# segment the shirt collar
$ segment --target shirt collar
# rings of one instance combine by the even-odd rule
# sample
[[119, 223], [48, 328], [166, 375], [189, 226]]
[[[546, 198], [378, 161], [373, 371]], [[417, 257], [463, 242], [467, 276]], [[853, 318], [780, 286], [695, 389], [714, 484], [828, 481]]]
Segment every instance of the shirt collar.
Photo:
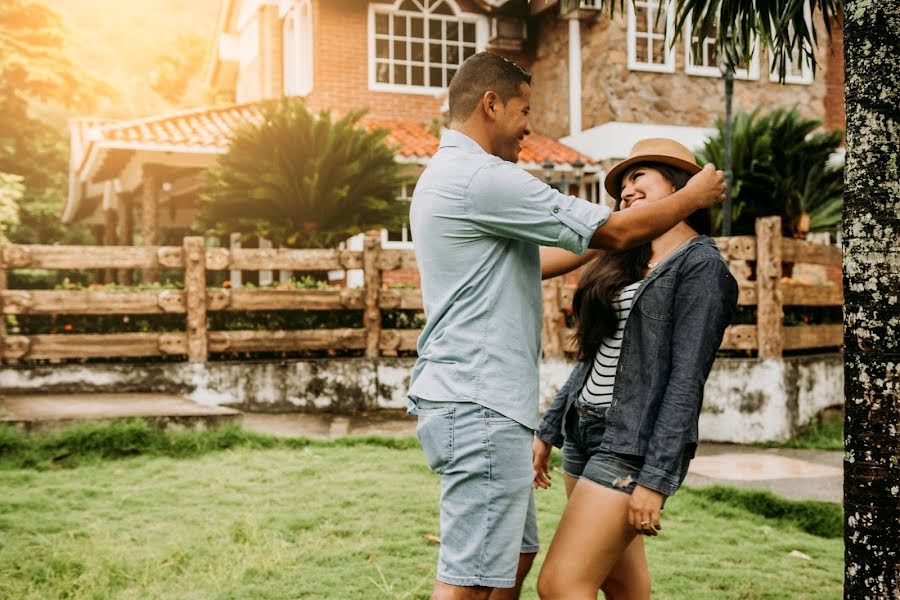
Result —
[[448, 128], [442, 131], [439, 148], [450, 147], [459, 147], [471, 151], [485, 152], [483, 148], [474, 140], [460, 131]]

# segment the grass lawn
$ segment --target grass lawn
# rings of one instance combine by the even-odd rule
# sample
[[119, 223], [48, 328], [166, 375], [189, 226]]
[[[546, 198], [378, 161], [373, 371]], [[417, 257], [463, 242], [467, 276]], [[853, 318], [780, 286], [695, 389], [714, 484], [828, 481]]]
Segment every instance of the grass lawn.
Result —
[[844, 447], [843, 432], [843, 419], [831, 419], [821, 423], [813, 420], [802, 434], [784, 442], [773, 442], [761, 444], [770, 447], [776, 447], [810, 449], [842, 451]]
[[[6, 430], [0, 437], [0, 598], [41, 600], [61, 598], [170, 599], [375, 599], [428, 598], [438, 546], [426, 538], [438, 534], [438, 479], [428, 471], [414, 440], [316, 443], [307, 441], [284, 442], [232, 432], [233, 443], [202, 444], [211, 434], [189, 436], [169, 445], [184, 451], [152, 450], [145, 442], [137, 443], [120, 432], [117, 442], [137, 456], [119, 459], [100, 458], [104, 432], [94, 429], [79, 448], [64, 450], [65, 442], [27, 442]], [[656, 598], [724, 599], [741, 598], [829, 599], [841, 597], [842, 539], [807, 534], [781, 513], [769, 519], [721, 489], [717, 492], [685, 489], [666, 504], [663, 534], [648, 544]], [[555, 487], [537, 495], [542, 541], [547, 546], [565, 501], [559, 473]], [[523, 598], [535, 599], [535, 571], [528, 580]], [[53, 459], [40, 455], [49, 447], [56, 448]], [[810, 561], [790, 555], [796, 550], [811, 557]], [[24, 455], [36, 466], [22, 468]]]

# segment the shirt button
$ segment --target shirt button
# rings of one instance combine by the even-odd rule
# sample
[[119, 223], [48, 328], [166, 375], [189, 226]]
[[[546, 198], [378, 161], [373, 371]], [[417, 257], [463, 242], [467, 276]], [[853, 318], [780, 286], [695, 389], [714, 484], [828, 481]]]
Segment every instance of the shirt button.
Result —
[[557, 206], [554, 206], [552, 210], [553, 213], [558, 213], [560, 210], [561, 209]]

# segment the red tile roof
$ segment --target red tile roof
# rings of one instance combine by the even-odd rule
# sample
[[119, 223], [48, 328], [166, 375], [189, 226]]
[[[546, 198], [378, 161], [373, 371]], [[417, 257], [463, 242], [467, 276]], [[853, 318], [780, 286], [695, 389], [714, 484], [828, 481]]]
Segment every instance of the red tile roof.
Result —
[[[190, 110], [173, 114], [127, 121], [95, 123], [88, 135], [88, 144], [102, 142], [109, 147], [150, 146], [192, 152], [221, 152], [227, 149], [230, 136], [238, 126], [262, 119], [262, 104], [252, 103]], [[439, 138], [428, 123], [400, 120], [384, 120], [364, 118], [363, 123], [371, 127], [386, 127], [390, 132], [387, 139], [401, 157], [427, 159], [437, 151]], [[585, 163], [594, 163], [590, 158], [540, 133], [532, 133], [525, 141], [519, 160], [525, 163], [541, 163], [546, 160], [564, 164], [580, 160]]]

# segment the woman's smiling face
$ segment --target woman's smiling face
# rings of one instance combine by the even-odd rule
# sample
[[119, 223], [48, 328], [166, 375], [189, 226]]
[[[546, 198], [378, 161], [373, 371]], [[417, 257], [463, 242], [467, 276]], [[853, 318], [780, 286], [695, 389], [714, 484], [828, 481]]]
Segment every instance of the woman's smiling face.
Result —
[[661, 199], [675, 192], [675, 186], [658, 170], [652, 167], [642, 165], [638, 165], [627, 170], [624, 174], [621, 181], [621, 208], [624, 209], [644, 203], [650, 203]]

